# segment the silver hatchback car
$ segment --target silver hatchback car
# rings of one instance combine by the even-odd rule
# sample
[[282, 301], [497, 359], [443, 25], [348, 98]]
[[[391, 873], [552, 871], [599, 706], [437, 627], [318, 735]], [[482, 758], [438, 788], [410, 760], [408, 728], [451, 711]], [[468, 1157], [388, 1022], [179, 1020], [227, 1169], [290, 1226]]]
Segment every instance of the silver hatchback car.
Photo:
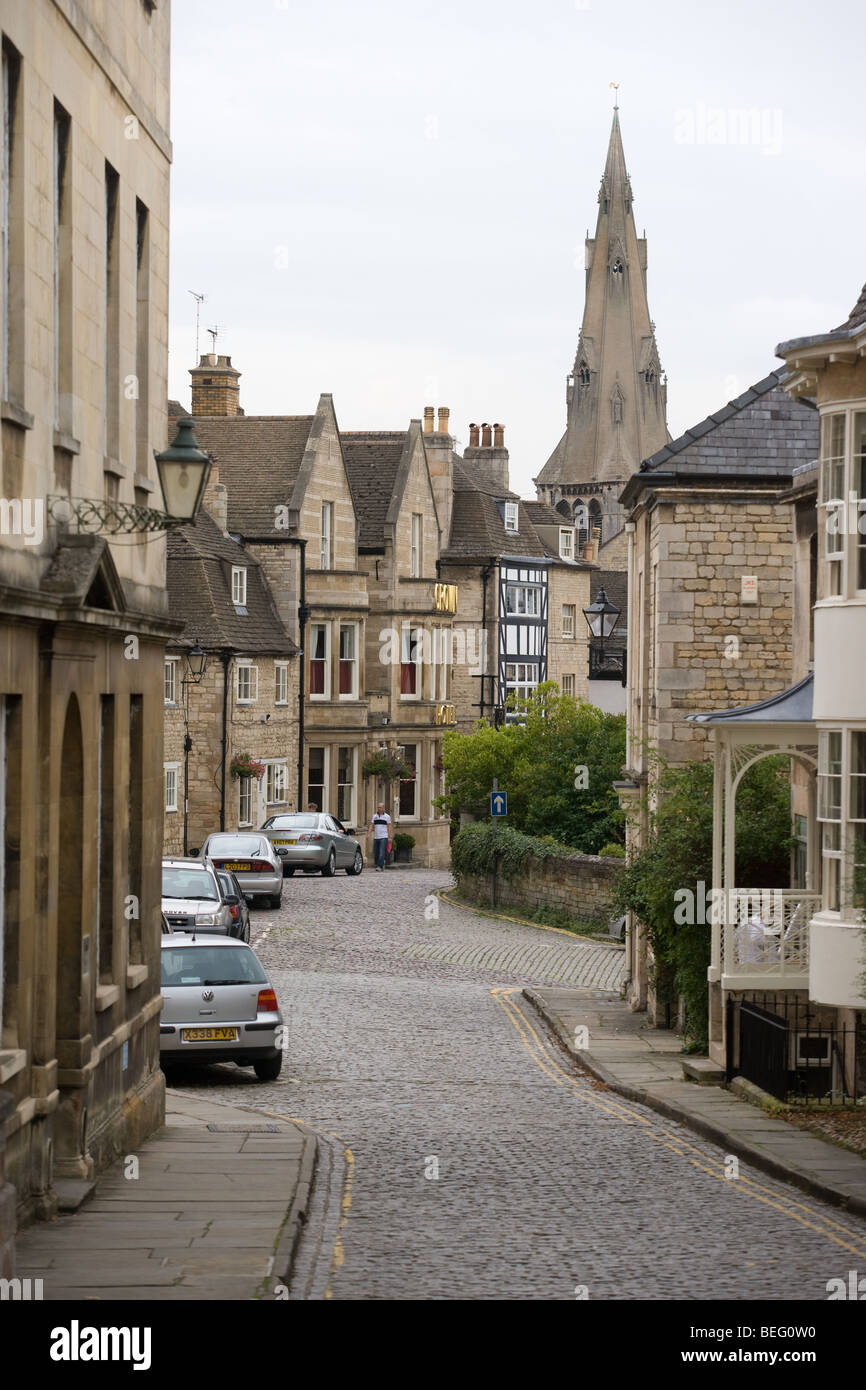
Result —
[[252, 1066], [260, 1080], [275, 1080], [282, 1067], [282, 1018], [275, 992], [254, 950], [243, 942], [225, 936], [172, 934], [162, 936], [161, 969], [163, 1008], [160, 1025], [160, 1060], [165, 1070], [173, 1064], [233, 1062], [242, 1067]]
[[307, 812], [276, 814], [264, 822], [261, 831], [282, 854], [283, 872], [289, 877], [298, 869], [307, 872], [319, 872], [328, 878], [338, 869], [344, 869], [349, 876], [361, 874], [364, 866], [364, 856], [358, 840], [334, 817], [327, 813]]
[[282, 858], [263, 832], [251, 831], [231, 832], [216, 832], [208, 837], [200, 852], [202, 856], [210, 859], [216, 869], [229, 871], [234, 875], [246, 898], [262, 897], [269, 907], [277, 908], [281, 906], [283, 886]]
[[226, 896], [212, 865], [200, 859], [176, 857], [169, 857], [162, 860], [162, 909], [171, 931], [193, 931], [197, 929], [213, 933], [220, 932], [231, 933], [234, 925], [231, 913], [231, 904], [226, 901]]

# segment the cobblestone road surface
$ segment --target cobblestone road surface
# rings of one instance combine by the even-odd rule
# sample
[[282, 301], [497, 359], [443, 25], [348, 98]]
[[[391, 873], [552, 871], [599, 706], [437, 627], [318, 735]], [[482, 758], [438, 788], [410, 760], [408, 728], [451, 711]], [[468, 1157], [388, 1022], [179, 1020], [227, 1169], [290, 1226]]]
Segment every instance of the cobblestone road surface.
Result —
[[304, 1119], [325, 1133], [316, 1205], [301, 1252], [292, 1298], [566, 1300], [583, 1289], [589, 1299], [826, 1299], [825, 1282], [866, 1264], [866, 1225], [741, 1165], [739, 1179], [727, 1181], [722, 1151], [641, 1106], [624, 1101], [578, 1072], [515, 986], [555, 982], [611, 986], [622, 957], [610, 948], [468, 913], [431, 895], [451, 881], [445, 873], [417, 869], [347, 878], [296, 877], [286, 881], [282, 912], [253, 911], [253, 941], [276, 986], [290, 1030], [290, 1050], [277, 1083], [257, 1083], [249, 1072], [226, 1066], [173, 1074], [172, 1085]]

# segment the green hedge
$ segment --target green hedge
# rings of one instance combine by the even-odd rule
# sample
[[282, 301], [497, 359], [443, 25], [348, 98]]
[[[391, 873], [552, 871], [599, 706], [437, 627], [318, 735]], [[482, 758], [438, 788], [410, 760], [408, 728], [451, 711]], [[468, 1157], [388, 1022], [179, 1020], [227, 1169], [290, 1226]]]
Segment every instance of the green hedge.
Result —
[[498, 855], [498, 871], [508, 877], [514, 877], [525, 869], [531, 860], [542, 861], [557, 858], [572, 859], [578, 851], [560, 844], [551, 837], [538, 837], [527, 835], [506, 825], [498, 826], [490, 822], [477, 822], [464, 827], [456, 836], [451, 847], [451, 869], [458, 881], [464, 875], [485, 875], [492, 872]]

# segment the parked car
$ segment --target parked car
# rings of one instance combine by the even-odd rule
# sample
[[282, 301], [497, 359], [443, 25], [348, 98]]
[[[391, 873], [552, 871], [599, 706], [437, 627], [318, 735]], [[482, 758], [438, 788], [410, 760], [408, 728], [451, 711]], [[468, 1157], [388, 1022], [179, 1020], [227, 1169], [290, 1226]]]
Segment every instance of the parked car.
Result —
[[232, 935], [248, 943], [250, 939], [250, 914], [248, 901], [233, 873], [227, 870], [217, 869], [217, 876], [226, 895], [233, 921]]
[[204, 934], [191, 938], [175, 934], [162, 939], [161, 968], [163, 1007], [160, 1023], [160, 1060], [164, 1070], [173, 1064], [233, 1062], [242, 1067], [253, 1067], [259, 1080], [275, 1080], [282, 1067], [282, 1039], [277, 1033], [283, 1022], [275, 991], [254, 951], [246, 944], [226, 936]]
[[283, 872], [289, 877], [298, 869], [308, 872], [319, 872], [324, 876], [333, 876], [337, 868], [342, 868], [350, 875], [360, 875], [364, 866], [363, 852], [352, 831], [347, 829], [334, 817], [327, 813], [308, 812], [278, 814], [266, 819], [260, 832], [269, 839], [277, 849], [284, 851]]
[[232, 873], [247, 898], [263, 897], [272, 908], [281, 907], [283, 883], [282, 860], [277, 850], [263, 832], [217, 832], [208, 837], [200, 852], [202, 856], [211, 860], [216, 870], [227, 870]]
[[231, 908], [213, 866], [202, 859], [184, 858], [165, 858], [162, 862], [162, 909], [171, 932], [188, 932], [204, 930], [210, 933], [230, 933], [233, 924]]

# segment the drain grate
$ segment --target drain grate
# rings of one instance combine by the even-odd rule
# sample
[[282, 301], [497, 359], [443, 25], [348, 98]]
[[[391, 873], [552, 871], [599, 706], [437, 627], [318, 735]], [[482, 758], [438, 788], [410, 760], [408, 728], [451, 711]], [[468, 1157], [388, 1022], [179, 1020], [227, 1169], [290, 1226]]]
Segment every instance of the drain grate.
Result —
[[274, 1124], [251, 1125], [243, 1124], [225, 1124], [211, 1123], [207, 1125], [209, 1131], [220, 1133], [237, 1133], [241, 1134], [252, 1133], [280, 1133], [280, 1127]]

